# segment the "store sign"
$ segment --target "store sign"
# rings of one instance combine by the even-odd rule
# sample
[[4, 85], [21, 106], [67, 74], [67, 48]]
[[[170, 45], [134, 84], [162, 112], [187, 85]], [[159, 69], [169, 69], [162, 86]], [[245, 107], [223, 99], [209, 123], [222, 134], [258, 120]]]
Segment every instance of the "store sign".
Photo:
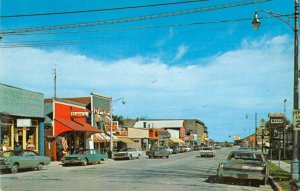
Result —
[[283, 124], [284, 123], [283, 118], [271, 118], [270, 121], [271, 124]]
[[293, 113], [293, 120], [294, 118], [293, 122], [294, 130], [300, 130], [300, 110], [294, 110]]
[[93, 113], [95, 114], [102, 115], [110, 115], [110, 111], [106, 109], [98, 108], [94, 107], [93, 109]]
[[31, 127], [32, 125], [32, 123], [31, 119], [17, 119], [17, 127]]
[[171, 136], [170, 132], [165, 130], [159, 132], [159, 136], [162, 138], [170, 138]]
[[113, 121], [113, 123], [111, 127], [110, 123], [107, 123], [105, 126], [105, 128], [106, 132], [110, 132], [110, 128], [112, 128], [112, 132], [116, 132], [118, 129], [118, 121]]
[[83, 117], [88, 117], [89, 115], [89, 113], [87, 112], [71, 112], [71, 116], [72, 118]]

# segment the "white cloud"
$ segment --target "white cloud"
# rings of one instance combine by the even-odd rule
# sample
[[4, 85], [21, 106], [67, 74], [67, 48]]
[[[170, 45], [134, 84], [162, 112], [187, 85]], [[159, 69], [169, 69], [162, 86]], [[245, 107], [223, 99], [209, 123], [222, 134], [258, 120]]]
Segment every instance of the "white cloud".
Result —
[[[46, 97], [53, 97], [53, 79], [50, 71], [56, 63], [57, 69], [57, 93], [58, 97], [87, 96], [91, 92], [103, 94], [114, 98], [125, 97], [127, 104], [124, 106], [120, 104], [115, 106], [114, 111], [125, 117], [138, 117], [147, 116], [153, 118], [197, 118], [204, 121], [210, 129], [219, 131], [223, 124], [231, 127], [234, 132], [239, 132], [242, 126], [246, 124], [244, 117], [245, 113], [258, 112], [262, 117], [266, 117], [266, 112], [282, 110], [282, 103], [284, 99], [292, 100], [293, 66], [291, 43], [291, 39], [284, 35], [271, 38], [265, 37], [256, 41], [249, 39], [243, 42], [240, 49], [228, 51], [222, 54], [215, 55], [205, 63], [197, 61], [188, 66], [170, 66], [159, 58], [139, 56], [111, 61], [95, 60], [82, 55], [59, 51], [49, 52], [33, 48], [1, 49], [0, 81], [7, 84], [44, 93]], [[181, 45], [175, 58], [180, 59], [188, 50], [187, 46]]]
[[187, 52], [188, 50], [188, 46], [184, 45], [180, 45], [177, 49], [177, 52], [175, 56], [174, 60], [178, 60], [182, 58]]

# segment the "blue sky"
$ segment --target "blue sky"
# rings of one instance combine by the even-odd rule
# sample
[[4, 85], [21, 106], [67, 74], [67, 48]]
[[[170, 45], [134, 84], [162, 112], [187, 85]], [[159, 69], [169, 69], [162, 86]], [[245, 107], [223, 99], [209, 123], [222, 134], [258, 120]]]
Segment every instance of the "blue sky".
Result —
[[[230, 140], [229, 136], [237, 135], [244, 136], [254, 132], [254, 115], [258, 113], [258, 119], [267, 119], [268, 112], [283, 112], [283, 100], [287, 98], [287, 115], [291, 121], [293, 93], [293, 32], [287, 25], [265, 14], [260, 13], [262, 23], [260, 29], [256, 31], [252, 30], [251, 23], [255, 10], [267, 10], [284, 14], [293, 14], [294, 0], [275, 0], [266, 2], [220, 9], [215, 9], [222, 6], [256, 1], [244, 0], [210, 0], [191, 3], [143, 8], [73, 14], [4, 18], [3, 16], [40, 13], [61, 12], [159, 4], [179, 1], [154, 1], [132, 0], [95, 1], [89, 0], [76, 1], [62, 0], [42, 0], [38, 1], [26, 0], [1, 0], [1, 33], [22, 28], [31, 28], [102, 21], [107, 21], [191, 10], [198, 10], [197, 13], [154, 19], [61, 30], [41, 30], [39, 34], [27, 33], [20, 35], [3, 35], [0, 45], [0, 82], [7, 84], [43, 93], [47, 97], [53, 97], [53, 82], [52, 69], [57, 68], [57, 97], [87, 96], [92, 92], [117, 98], [124, 97], [126, 101], [126, 106], [118, 102], [114, 104], [114, 113], [129, 118], [143, 117], [151, 119], [164, 118], [170, 119], [195, 118], [201, 120], [207, 125], [210, 138], [217, 140]], [[190, 23], [218, 22], [214, 24], [192, 24]], [[223, 21], [251, 19], [235, 22], [219, 22]], [[49, 46], [37, 46], [38, 43]]]

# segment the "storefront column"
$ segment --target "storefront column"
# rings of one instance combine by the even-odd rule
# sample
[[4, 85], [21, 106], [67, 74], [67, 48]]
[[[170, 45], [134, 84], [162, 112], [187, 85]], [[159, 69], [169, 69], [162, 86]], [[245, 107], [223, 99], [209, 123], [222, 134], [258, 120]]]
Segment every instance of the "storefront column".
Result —
[[38, 138], [39, 136], [38, 141], [39, 141], [38, 143], [38, 147], [39, 155], [44, 156], [44, 122], [40, 122], [39, 126], [39, 130], [38, 133], [39, 131]]
[[0, 146], [2, 142], [2, 121], [0, 117]]
[[35, 149], [38, 153], [39, 151], [39, 125], [36, 126], [35, 139]]
[[11, 138], [10, 136], [11, 140], [11, 145], [10, 146], [13, 151], [14, 149], [14, 126], [12, 123], [11, 130]]
[[22, 147], [23, 149], [27, 149], [26, 135], [27, 137], [26, 127], [23, 127], [22, 130]]

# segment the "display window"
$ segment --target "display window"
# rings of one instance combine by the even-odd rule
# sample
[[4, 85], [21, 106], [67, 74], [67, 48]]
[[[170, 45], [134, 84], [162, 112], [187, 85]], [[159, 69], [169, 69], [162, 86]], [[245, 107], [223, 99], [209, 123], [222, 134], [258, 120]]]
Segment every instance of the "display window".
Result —
[[13, 124], [13, 119], [9, 118], [1, 118], [1, 150], [5, 151], [11, 149], [12, 145], [11, 140], [11, 128], [13, 127], [14, 123]]

